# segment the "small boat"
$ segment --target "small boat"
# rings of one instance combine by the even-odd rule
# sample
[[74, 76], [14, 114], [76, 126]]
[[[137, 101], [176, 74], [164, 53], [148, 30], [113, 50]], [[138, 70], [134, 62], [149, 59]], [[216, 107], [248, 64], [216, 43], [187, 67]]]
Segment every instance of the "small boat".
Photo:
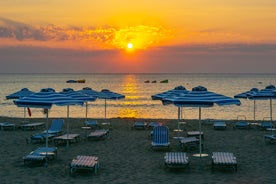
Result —
[[150, 83], [150, 81], [148, 80], [146, 81], [143, 82], [145, 83]]
[[80, 79], [82, 80], [67, 80], [66, 83], [85, 83], [85, 79]]
[[168, 79], [160, 81], [160, 83], [168, 83]]
[[156, 83], [158, 81], [155, 80], [150, 83]]

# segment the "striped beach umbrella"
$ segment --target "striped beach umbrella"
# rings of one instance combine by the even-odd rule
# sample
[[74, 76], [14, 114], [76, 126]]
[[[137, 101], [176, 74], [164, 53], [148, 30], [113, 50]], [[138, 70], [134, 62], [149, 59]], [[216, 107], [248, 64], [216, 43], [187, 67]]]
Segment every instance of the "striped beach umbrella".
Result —
[[[14, 100], [14, 104], [18, 106], [18, 107], [22, 107], [41, 108], [46, 109], [46, 131], [47, 129], [48, 131], [48, 123], [49, 109], [53, 106], [51, 105], [63, 106], [67, 106], [67, 120], [69, 117], [69, 106], [72, 105], [83, 105], [84, 101], [85, 100], [76, 99], [60, 93], [54, 92], [54, 90], [42, 89], [40, 92], [32, 94], [32, 95]], [[46, 136], [46, 147], [48, 147], [48, 136]], [[68, 128], [70, 127], [68, 125], [67, 127], [67, 132], [69, 132]], [[69, 144], [69, 142], [67, 142], [67, 147]]]
[[104, 90], [100, 90], [102, 91], [98, 93], [98, 98], [100, 99], [104, 99], [105, 101], [105, 120], [106, 118], [106, 112], [107, 104], [107, 100], [117, 100], [124, 99], [125, 97], [125, 95], [114, 92], [107, 89], [102, 89]]
[[87, 121], [88, 107], [88, 102], [94, 102], [96, 99], [96, 95], [92, 95], [92, 93], [86, 93], [82, 90], [74, 91], [74, 90], [70, 88], [65, 88], [67, 89], [63, 89], [63, 91], [61, 93], [71, 97], [75, 99], [82, 100], [85, 102], [86, 106], [86, 119]]
[[272, 114], [272, 100], [275, 99], [276, 99], [276, 93], [275, 95], [276, 87], [273, 85], [269, 85], [267, 86], [263, 89], [262, 89], [255, 93], [249, 95], [251, 96], [247, 97], [252, 100], [269, 100], [270, 104], [270, 121], [272, 122], [273, 119]]
[[[250, 97], [259, 92], [259, 89], [257, 88], [252, 88], [251, 90], [240, 93], [235, 95], [234, 98], [247, 99], [251, 99], [248, 97]], [[253, 99], [254, 104], [253, 107], [253, 117], [255, 121], [256, 113], [256, 101], [257, 100]]]
[[[10, 94], [6, 96], [7, 101], [8, 100], [13, 99], [17, 99], [28, 96], [35, 93], [36, 92], [31, 91], [27, 88], [22, 88], [22, 89], [16, 92]], [[24, 108], [24, 121], [26, 121], [26, 108]], [[31, 112], [29, 108], [28, 109], [29, 116], [31, 116]]]
[[215, 105], [221, 106], [228, 105], [239, 105], [241, 104], [240, 100], [236, 99], [212, 92], [208, 91], [206, 87], [201, 86], [199, 86], [192, 89], [193, 90], [180, 97], [169, 97], [162, 100], [163, 104], [165, 105], [172, 104], [178, 107], [198, 107], [199, 109], [199, 130], [200, 134], [199, 139], [200, 139], [199, 154], [200, 158], [202, 155], [202, 147], [201, 142], [202, 144], [201, 131], [201, 108], [207, 108], [212, 107]]
[[[185, 95], [189, 92], [185, 87], [181, 86], [178, 86], [174, 88], [175, 89], [170, 90], [160, 93], [156, 94], [151, 96], [152, 100], [162, 100], [167, 98], [180, 97]], [[178, 107], [178, 136], [179, 138], [180, 128], [180, 119], [182, 119], [182, 107]]]

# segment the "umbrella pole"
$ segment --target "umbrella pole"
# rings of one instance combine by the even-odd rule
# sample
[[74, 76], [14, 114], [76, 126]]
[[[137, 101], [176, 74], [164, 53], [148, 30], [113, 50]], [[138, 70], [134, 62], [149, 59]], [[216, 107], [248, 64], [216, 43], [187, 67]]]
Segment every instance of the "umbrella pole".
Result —
[[270, 118], [272, 124], [272, 99], [270, 97]]
[[180, 136], [180, 107], [178, 107], [178, 139]]
[[202, 155], [202, 143], [201, 128], [201, 107], [199, 107], [199, 145], [200, 143], [199, 147], [200, 159]]
[[26, 123], [26, 107], [24, 107], [24, 123]]
[[255, 122], [255, 118], [256, 108], [256, 101], [254, 99], [254, 120]]
[[88, 102], [86, 102], [86, 121], [87, 123], [88, 111]]
[[105, 121], [106, 119], [106, 98], [105, 100]]
[[66, 147], [68, 150], [69, 146], [69, 105], [67, 105], [67, 142]]
[[[48, 120], [49, 122], [48, 117], [48, 110], [47, 108], [46, 117], [46, 131], [47, 129], [46, 138], [46, 148], [48, 148]], [[46, 153], [47, 155], [47, 150]]]

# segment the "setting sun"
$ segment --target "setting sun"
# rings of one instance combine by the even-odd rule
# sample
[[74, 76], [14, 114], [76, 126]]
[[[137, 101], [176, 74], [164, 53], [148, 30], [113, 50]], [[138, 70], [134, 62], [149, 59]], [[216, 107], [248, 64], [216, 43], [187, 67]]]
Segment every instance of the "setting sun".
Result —
[[127, 47], [128, 49], [132, 49], [133, 48], [133, 44], [132, 43], [128, 43]]

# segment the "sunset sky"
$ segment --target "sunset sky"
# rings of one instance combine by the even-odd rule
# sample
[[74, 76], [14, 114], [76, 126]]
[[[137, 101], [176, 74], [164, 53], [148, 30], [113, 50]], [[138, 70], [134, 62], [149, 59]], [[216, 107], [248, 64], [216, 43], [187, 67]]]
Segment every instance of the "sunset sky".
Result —
[[194, 1], [186, 0], [141, 0], [137, 1], [115, 0], [23, 0], [14, 0], [10, 1], [0, 0], [0, 73], [127, 73], [276, 73], [276, 0], [198, 0]]

